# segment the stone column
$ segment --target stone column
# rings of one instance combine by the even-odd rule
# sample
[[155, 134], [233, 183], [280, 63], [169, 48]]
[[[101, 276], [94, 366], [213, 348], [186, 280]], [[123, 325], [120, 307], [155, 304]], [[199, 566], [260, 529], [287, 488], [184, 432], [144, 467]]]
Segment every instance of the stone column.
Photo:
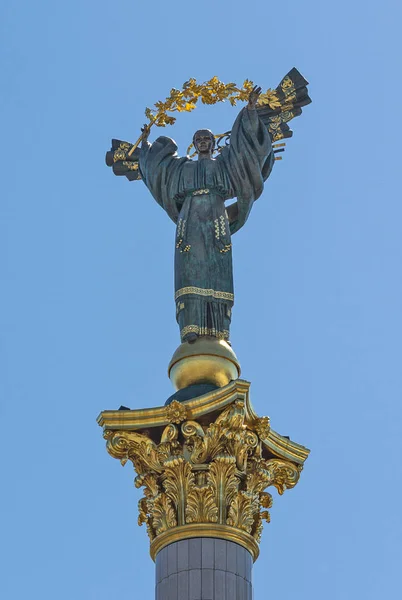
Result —
[[251, 554], [243, 547], [233, 542], [215, 538], [192, 538], [172, 543], [162, 549], [156, 556], [156, 600], [252, 600], [252, 585], [251, 580], [253, 560]]

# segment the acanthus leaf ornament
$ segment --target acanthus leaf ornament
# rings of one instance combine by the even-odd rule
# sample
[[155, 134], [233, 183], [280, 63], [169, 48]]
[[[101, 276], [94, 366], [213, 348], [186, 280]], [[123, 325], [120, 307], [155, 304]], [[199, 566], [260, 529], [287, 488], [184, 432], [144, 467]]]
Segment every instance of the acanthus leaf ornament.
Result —
[[218, 520], [218, 504], [214, 492], [214, 487], [210, 484], [201, 484], [193, 487], [189, 490], [186, 509], [186, 523], [216, 523]]
[[262, 417], [258, 419], [257, 419], [255, 423], [255, 430], [258, 436], [262, 439], [268, 438], [269, 433], [270, 429], [270, 422], [268, 417]]
[[245, 491], [239, 491], [236, 495], [232, 503], [231, 503], [227, 520], [227, 524], [244, 530], [249, 533], [251, 532], [255, 519], [255, 515], [258, 514], [259, 508], [259, 499], [257, 494], [253, 494]]
[[170, 498], [166, 494], [160, 493], [155, 499], [153, 503], [153, 511], [152, 509], [153, 516], [152, 520], [155, 533], [157, 535], [161, 534], [169, 529], [177, 526], [177, 516]]
[[226, 522], [227, 509], [231, 505], [239, 486], [239, 480], [236, 474], [236, 458], [229, 455], [220, 455], [214, 460], [210, 466], [208, 477], [208, 481], [212, 487], [214, 491], [216, 502], [218, 506], [218, 522], [222, 524]]
[[187, 503], [187, 498], [189, 490], [193, 488], [195, 483], [195, 477], [190, 464], [184, 457], [181, 456], [168, 459], [164, 464], [163, 487], [176, 508], [178, 524], [183, 525], [186, 523], [185, 514]]
[[[260, 510], [257, 515], [256, 514], [252, 533], [253, 537], [260, 543], [262, 533], [263, 525], [263, 521], [270, 523], [270, 514], [268, 510]], [[262, 491], [259, 495], [259, 501], [260, 507], [265, 508], [271, 508], [273, 504], [273, 500], [271, 494]]]
[[139, 514], [138, 519], [138, 525], [140, 526], [145, 523], [146, 525], [148, 535], [151, 541], [156, 537], [156, 534], [152, 522], [152, 514], [154, 510], [154, 502], [146, 499], [148, 498], [140, 498], [138, 505]]

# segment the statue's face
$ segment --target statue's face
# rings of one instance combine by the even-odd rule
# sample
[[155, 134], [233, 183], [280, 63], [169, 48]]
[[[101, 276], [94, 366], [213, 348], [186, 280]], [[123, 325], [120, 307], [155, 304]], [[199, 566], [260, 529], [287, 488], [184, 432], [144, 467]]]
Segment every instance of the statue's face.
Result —
[[200, 130], [195, 133], [194, 138], [194, 144], [196, 151], [200, 154], [212, 154], [214, 143], [211, 132], [207, 130]]

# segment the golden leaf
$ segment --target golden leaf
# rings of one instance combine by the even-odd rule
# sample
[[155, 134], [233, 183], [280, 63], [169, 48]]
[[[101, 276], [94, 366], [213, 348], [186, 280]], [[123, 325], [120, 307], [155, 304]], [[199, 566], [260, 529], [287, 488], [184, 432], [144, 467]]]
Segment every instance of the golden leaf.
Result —
[[255, 421], [254, 426], [256, 432], [260, 438], [261, 439], [267, 439], [270, 431], [270, 422], [269, 417], [260, 417]]
[[151, 120], [153, 119], [153, 111], [149, 108], [147, 107], [145, 110], [145, 114], [148, 119]]
[[187, 497], [189, 490], [195, 483], [193, 474], [189, 463], [181, 456], [171, 458], [164, 463], [165, 468], [164, 475], [163, 485], [167, 494], [172, 501], [177, 510], [179, 526], [185, 524], [185, 509], [187, 502]]
[[152, 524], [155, 531], [157, 535], [173, 527], [177, 526], [177, 520], [175, 512], [170, 499], [167, 495], [162, 493], [155, 500], [153, 506], [153, 515]]
[[261, 511], [260, 516], [261, 514], [261, 519], [266, 521], [268, 523], [272, 522], [271, 521], [270, 515], [269, 511]]
[[141, 498], [138, 503], [139, 516], [138, 517], [138, 525], [141, 526], [145, 523], [146, 525], [148, 535], [151, 541], [156, 537], [155, 531], [152, 525], [152, 519], [151, 514], [153, 510], [153, 502], [151, 502], [146, 498]]
[[194, 78], [190, 78], [189, 80], [184, 83], [182, 87], [184, 91], [185, 90], [194, 87], [194, 86], [196, 83], [196, 79]]
[[198, 487], [194, 487], [190, 489], [187, 500], [186, 515], [186, 523], [200, 523], [217, 522], [218, 518], [218, 508], [212, 486], [208, 485]]
[[230, 506], [227, 520], [227, 524], [241, 529], [250, 533], [255, 520], [255, 515], [258, 514], [259, 506], [258, 495], [247, 493], [249, 492], [240, 491], [235, 497]]
[[254, 83], [250, 80], [246, 79], [243, 83], [243, 90], [247, 91], [251, 91], [253, 89], [254, 85]]
[[215, 461], [211, 464], [207, 480], [209, 485], [213, 487], [216, 502], [219, 508], [218, 522], [225, 525], [226, 519], [226, 512], [227, 508], [231, 503], [238, 489], [239, 481], [235, 474], [236, 468], [236, 459], [231, 456], [217, 456]]
[[273, 505], [273, 499], [271, 494], [267, 492], [264, 492], [260, 493], [260, 503], [262, 507], [267, 508], [271, 508]]
[[157, 477], [149, 472], [145, 474], [137, 476], [134, 481], [136, 488], [141, 488], [139, 487], [144, 486], [144, 493], [147, 498], [155, 497], [161, 492], [160, 487], [158, 483]]

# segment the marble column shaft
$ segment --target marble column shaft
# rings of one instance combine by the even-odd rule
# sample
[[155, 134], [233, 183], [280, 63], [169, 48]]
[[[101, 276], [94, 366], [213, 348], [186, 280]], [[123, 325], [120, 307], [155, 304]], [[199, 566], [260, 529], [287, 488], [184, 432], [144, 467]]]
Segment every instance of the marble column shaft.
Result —
[[252, 600], [252, 587], [251, 578], [253, 561], [250, 553], [244, 547], [232, 542], [214, 538], [194, 538], [173, 543], [161, 550], [156, 557], [156, 600]]

